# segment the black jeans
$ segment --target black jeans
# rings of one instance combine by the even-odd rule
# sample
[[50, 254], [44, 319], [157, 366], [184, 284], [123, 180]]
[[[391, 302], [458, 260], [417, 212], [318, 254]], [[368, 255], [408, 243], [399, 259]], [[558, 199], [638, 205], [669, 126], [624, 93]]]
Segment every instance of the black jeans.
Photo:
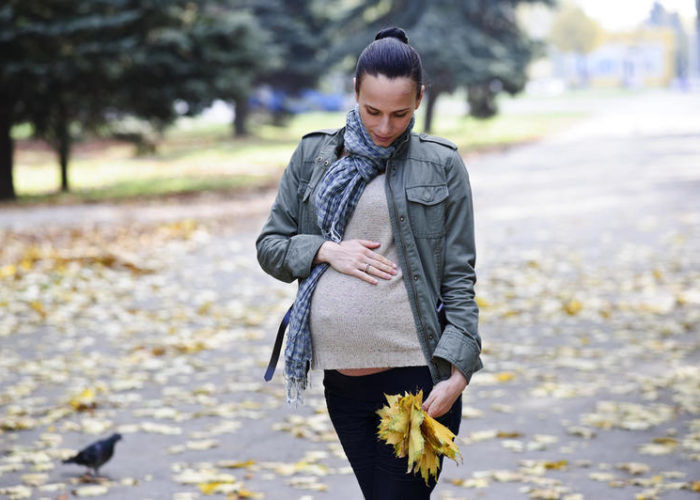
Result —
[[[428, 366], [415, 367], [402, 367], [364, 376], [346, 376], [335, 370], [325, 370], [324, 375], [324, 392], [330, 417], [366, 500], [418, 500], [429, 499], [437, 481], [431, 477], [427, 485], [419, 473], [407, 472], [407, 457], [397, 458], [392, 447], [378, 437], [377, 432], [380, 419], [376, 412], [387, 403], [384, 394], [403, 394], [405, 390], [414, 393], [423, 390], [423, 401], [427, 398], [433, 386]], [[460, 427], [462, 408], [461, 394], [450, 410], [437, 420], [457, 435]], [[443, 457], [439, 459], [441, 467]]]

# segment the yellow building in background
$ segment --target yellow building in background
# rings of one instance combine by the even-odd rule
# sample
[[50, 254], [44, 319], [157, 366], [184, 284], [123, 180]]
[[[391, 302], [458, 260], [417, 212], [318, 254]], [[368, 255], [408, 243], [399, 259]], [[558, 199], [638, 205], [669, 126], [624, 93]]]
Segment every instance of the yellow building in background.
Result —
[[632, 32], [624, 33], [604, 33], [599, 45], [588, 54], [559, 54], [554, 64], [557, 76], [564, 79], [569, 85], [576, 86], [607, 87], [631, 87], [668, 86], [673, 80], [676, 74], [675, 64], [676, 38], [674, 31], [666, 27], [641, 27]]
[[671, 28], [661, 27], [648, 27], [638, 29], [631, 33], [613, 34], [605, 34], [602, 44], [588, 56], [593, 70], [591, 84], [595, 86], [668, 86], [676, 75], [675, 64], [675, 33]]

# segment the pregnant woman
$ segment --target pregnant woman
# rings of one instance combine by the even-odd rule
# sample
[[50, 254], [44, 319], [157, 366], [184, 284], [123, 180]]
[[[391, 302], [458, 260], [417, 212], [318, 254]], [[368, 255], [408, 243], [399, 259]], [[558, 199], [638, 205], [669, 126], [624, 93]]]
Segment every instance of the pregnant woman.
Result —
[[[292, 309], [285, 353], [285, 376], [289, 402], [300, 401], [310, 369], [323, 370], [324, 392], [329, 415], [366, 499], [428, 499], [436, 480], [425, 483], [419, 474], [407, 473], [407, 458], [395, 458], [392, 447], [377, 438], [378, 410], [386, 403], [385, 394], [424, 391], [423, 410], [458, 434], [461, 418], [461, 395], [474, 373], [483, 368], [474, 285], [476, 278], [472, 200], [468, 174], [456, 146], [446, 139], [413, 132], [414, 116], [424, 94], [421, 59], [400, 27], [381, 30], [359, 57], [354, 78], [356, 103], [342, 128], [309, 133], [302, 138], [284, 173], [271, 212], [256, 242], [259, 263], [266, 272], [287, 283], [299, 279], [299, 289]], [[437, 305], [443, 308], [442, 322]]]

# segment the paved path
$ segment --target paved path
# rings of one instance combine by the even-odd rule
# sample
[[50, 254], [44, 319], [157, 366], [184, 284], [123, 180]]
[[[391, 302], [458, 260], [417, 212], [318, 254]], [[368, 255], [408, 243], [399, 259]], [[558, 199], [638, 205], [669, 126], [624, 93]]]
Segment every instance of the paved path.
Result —
[[[435, 499], [580, 498], [627, 499], [644, 492], [645, 498], [698, 498], [688, 487], [700, 478], [700, 354], [698, 347], [700, 260], [700, 96], [660, 93], [617, 100], [586, 122], [542, 142], [500, 154], [466, 157], [475, 199], [484, 370], [476, 374], [464, 395], [465, 408], [459, 442], [465, 460], [459, 467], [448, 460]], [[256, 265], [253, 242], [273, 193], [244, 201], [191, 203], [183, 206], [102, 206], [0, 211], [0, 226], [21, 233], [54, 234], [56, 227], [128, 227], [140, 217], [154, 223], [191, 217], [200, 220], [184, 239], [156, 240], [161, 229], [139, 233], [149, 248], [141, 263], [157, 272], [133, 276], [121, 268], [70, 270], [61, 289], [41, 288], [43, 277], [26, 278], [11, 293], [0, 291], [0, 314], [0, 420], [26, 423], [26, 430], [0, 432], [0, 488], [22, 484], [25, 474], [46, 474], [37, 483], [57, 486], [31, 489], [31, 498], [52, 498], [84, 486], [72, 484], [80, 468], [57, 464], [59, 455], [116, 430], [125, 434], [112, 461], [104, 467], [106, 498], [204, 498], [196, 484], [221, 482], [219, 492], [242, 486], [269, 499], [356, 499], [361, 497], [324, 412], [320, 375], [315, 374], [307, 406], [294, 410], [283, 404], [281, 377], [266, 385], [261, 378], [277, 321], [296, 290], [263, 274]], [[95, 410], [74, 412], [66, 402], [88, 387]], [[132, 256], [141, 251], [130, 236], [114, 244]], [[35, 300], [43, 303], [44, 316], [37, 319]]]

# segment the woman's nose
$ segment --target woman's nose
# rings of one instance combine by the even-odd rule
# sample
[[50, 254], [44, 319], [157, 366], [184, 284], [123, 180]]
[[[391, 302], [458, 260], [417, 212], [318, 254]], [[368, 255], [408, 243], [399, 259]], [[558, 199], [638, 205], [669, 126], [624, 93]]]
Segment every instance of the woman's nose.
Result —
[[390, 132], [390, 123], [388, 118], [383, 118], [380, 122], [378, 129], [379, 134], [385, 136]]

